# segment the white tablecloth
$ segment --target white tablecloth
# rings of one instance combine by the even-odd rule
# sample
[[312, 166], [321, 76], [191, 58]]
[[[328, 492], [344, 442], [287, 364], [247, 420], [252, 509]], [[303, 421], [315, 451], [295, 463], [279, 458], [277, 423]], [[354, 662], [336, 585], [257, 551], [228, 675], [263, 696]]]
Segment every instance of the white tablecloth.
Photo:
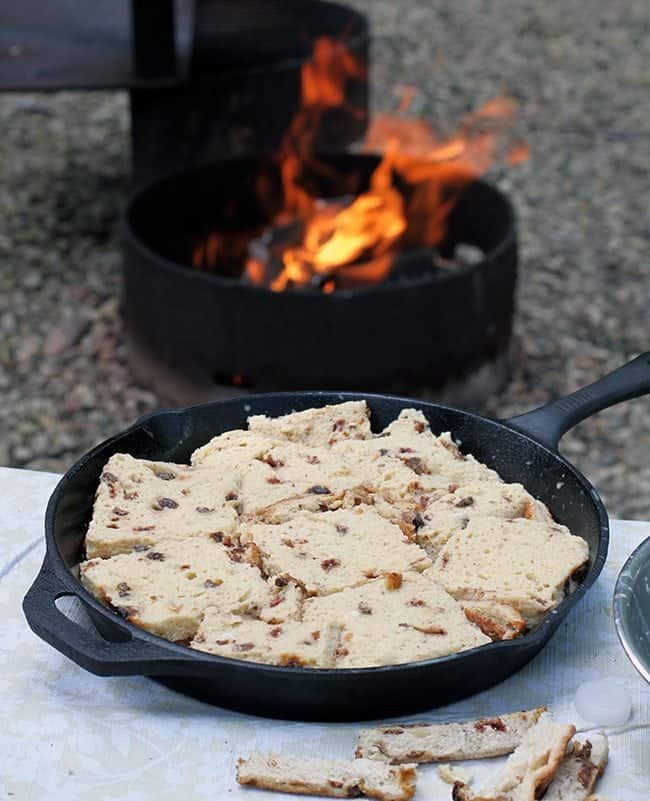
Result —
[[[308, 724], [267, 720], [215, 708], [182, 696], [145, 678], [100, 678], [85, 672], [33, 635], [22, 616], [21, 599], [36, 574], [43, 555], [42, 520], [46, 502], [58, 476], [0, 468], [0, 789], [0, 797], [18, 801], [160, 801], [236, 799], [267, 800], [285, 797], [239, 787], [234, 780], [236, 758], [254, 749], [323, 757], [352, 757], [358, 724]], [[633, 716], [626, 731], [610, 734], [610, 764], [598, 789], [615, 801], [649, 801], [650, 785], [650, 688], [633, 669], [619, 644], [612, 621], [611, 599], [615, 578], [626, 557], [650, 532], [649, 523], [613, 521], [610, 554], [601, 578], [565, 622], [545, 650], [523, 670], [499, 686], [467, 700], [412, 718], [422, 720], [464, 719], [546, 704], [560, 717], [581, 723], [572, 706], [578, 684], [590, 678], [613, 677], [625, 686], [633, 699]], [[437, 777], [434, 766], [422, 767], [416, 799], [450, 799], [450, 788]], [[469, 767], [479, 779], [499, 763], [492, 760]]]

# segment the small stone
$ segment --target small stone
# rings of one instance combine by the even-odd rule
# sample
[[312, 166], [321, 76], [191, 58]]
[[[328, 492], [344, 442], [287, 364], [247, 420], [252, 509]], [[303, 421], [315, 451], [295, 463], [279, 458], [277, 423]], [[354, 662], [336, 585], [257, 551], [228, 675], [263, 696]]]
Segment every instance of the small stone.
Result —
[[47, 356], [55, 356], [60, 354], [79, 341], [88, 328], [89, 324], [87, 320], [77, 317], [67, 317], [51, 330], [46, 339], [44, 347], [44, 354]]

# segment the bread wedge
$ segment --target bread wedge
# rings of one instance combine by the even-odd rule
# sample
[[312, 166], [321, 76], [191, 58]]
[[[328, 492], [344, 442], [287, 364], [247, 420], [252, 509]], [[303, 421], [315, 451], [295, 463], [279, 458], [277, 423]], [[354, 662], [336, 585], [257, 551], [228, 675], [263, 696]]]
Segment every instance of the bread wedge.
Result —
[[[449, 484], [462, 485], [473, 481], [490, 480], [500, 481], [496, 472], [475, 460], [472, 455], [463, 455], [447, 433], [437, 437], [430, 431], [428, 422], [421, 412], [407, 408], [379, 434], [367, 439], [339, 441], [332, 446], [332, 451], [348, 462], [363, 462], [367, 470], [374, 468], [379, 476], [384, 476], [381, 486], [385, 489], [399, 490], [401, 485], [404, 490], [413, 482], [419, 482], [426, 491], [437, 489], [448, 490]], [[395, 471], [394, 478], [387, 474], [392, 467]]]
[[327, 668], [333, 667], [339, 639], [340, 627], [326, 623], [318, 627], [291, 620], [277, 624], [240, 616], [226, 616], [215, 608], [207, 608], [197, 633], [190, 644], [191, 648], [222, 656], [276, 665]]
[[289, 793], [347, 798], [361, 795], [385, 801], [407, 801], [414, 796], [416, 785], [415, 765], [390, 766], [366, 759], [346, 760], [327, 760], [292, 757], [282, 755], [253, 753], [246, 759], [238, 759], [237, 780], [240, 784]]
[[396, 664], [434, 658], [469, 649], [490, 642], [489, 638], [467, 620], [459, 604], [438, 585], [425, 575], [413, 572], [401, 573], [391, 572], [363, 585], [325, 596], [307, 599], [303, 608], [303, 620], [316, 628], [321, 621], [340, 624], [342, 629], [335, 667], [348, 668]]
[[80, 578], [85, 587], [127, 620], [153, 633], [175, 641], [194, 637], [206, 608], [215, 606], [225, 613], [257, 613], [271, 603], [274, 590], [262, 577], [248, 548], [226, 546], [211, 536], [195, 536], [185, 540], [164, 540], [151, 547], [142, 546], [140, 550], [103, 559], [93, 559], [80, 564]]
[[522, 615], [528, 626], [532, 626], [546, 613], [558, 605], [570, 588], [573, 577], [584, 568], [589, 556], [588, 546], [584, 539], [573, 535], [564, 526], [525, 519], [503, 520], [492, 518], [474, 518], [465, 530], [452, 536], [440, 552], [431, 571], [433, 576], [459, 601], [491, 600], [511, 605]]
[[308, 595], [324, 595], [362, 584], [389, 571], [422, 571], [431, 565], [429, 558], [419, 546], [407, 538], [398, 526], [383, 518], [371, 507], [360, 506], [353, 509], [319, 512], [300, 512], [287, 522], [275, 525], [259, 523], [242, 528], [241, 542], [254, 542], [259, 549], [266, 574], [291, 576], [303, 585]]
[[310, 446], [330, 446], [339, 440], [354, 439], [365, 439], [371, 435], [369, 418], [370, 412], [365, 401], [350, 401], [344, 403], [309, 409], [274, 418], [270, 418], [264, 415], [256, 415], [248, 418], [248, 425], [251, 432], [274, 440], [296, 442]]
[[127, 454], [115, 454], [110, 458], [101, 475], [85, 543], [87, 558], [106, 557], [132, 551], [137, 547], [154, 545], [162, 540], [177, 539], [219, 532], [224, 536], [232, 536], [236, 525], [237, 514], [230, 499], [238, 492], [239, 478], [233, 474], [215, 475], [210, 471], [185, 465], [137, 459]]

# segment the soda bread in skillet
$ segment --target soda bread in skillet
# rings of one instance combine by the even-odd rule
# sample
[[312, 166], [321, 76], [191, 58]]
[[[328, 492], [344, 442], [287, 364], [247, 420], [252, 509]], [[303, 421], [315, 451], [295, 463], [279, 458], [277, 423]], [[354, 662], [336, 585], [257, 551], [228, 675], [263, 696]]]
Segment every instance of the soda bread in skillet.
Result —
[[398, 764], [405, 762], [425, 763], [457, 760], [490, 758], [511, 753], [521, 742], [524, 734], [537, 723], [546, 708], [541, 707], [528, 711], [515, 712], [494, 717], [455, 723], [429, 724], [391, 724], [385, 727], [362, 730], [359, 734], [356, 756]]
[[248, 465], [255, 459], [263, 457], [264, 453], [277, 444], [267, 438], [249, 430], [231, 430], [215, 436], [207, 443], [193, 452], [191, 458], [191, 466], [211, 466], [235, 468], [242, 465]]
[[366, 453], [371, 460], [380, 456], [389, 456], [398, 460], [420, 475], [440, 475], [451, 481], [469, 482], [475, 480], [500, 480], [497, 473], [479, 462], [470, 455], [464, 455], [448, 433], [437, 436], [431, 432], [429, 423], [422, 412], [411, 409], [407, 409], [402, 411], [397, 419], [390, 424], [379, 434], [363, 443], [356, 442], [338, 443], [334, 448], [353, 452]]
[[521, 614], [530, 627], [562, 600], [572, 579], [585, 565], [588, 559], [588, 545], [582, 538], [573, 535], [563, 526], [522, 519], [500, 521], [493, 518], [473, 518], [464, 530], [452, 536], [441, 550], [431, 570], [432, 579], [440, 582], [450, 594], [460, 601], [489, 600], [510, 604]]
[[429, 567], [431, 562], [423, 550], [405, 536], [399, 527], [380, 516], [370, 507], [359, 506], [353, 509], [319, 512], [300, 512], [287, 522], [275, 525], [260, 523], [242, 527], [241, 541], [255, 543], [259, 551], [264, 571], [270, 575], [286, 575], [292, 577], [303, 586], [308, 595], [325, 595], [367, 582], [385, 572], [396, 571], [420, 571]]
[[452, 483], [447, 493], [433, 497], [421, 514], [421, 520], [417, 530], [417, 540], [434, 558], [452, 535], [466, 528], [469, 521], [473, 518], [489, 518], [506, 519], [525, 518], [534, 520], [545, 519], [545, 514], [521, 484], [508, 484], [493, 480], [473, 481], [457, 486]]
[[378, 499], [383, 501], [382, 515], [392, 508], [417, 530], [420, 543], [434, 556], [451, 533], [464, 525], [467, 518], [472, 515], [507, 517], [523, 517], [551, 521], [547, 508], [531, 496], [520, 484], [505, 484], [494, 471], [479, 463], [471, 455], [463, 455], [448, 435], [434, 436], [421, 412], [406, 410], [381, 433], [370, 439], [339, 442], [331, 450], [349, 463], [363, 464], [362, 484], [370, 488], [379, 509]]
[[248, 436], [240, 438], [229, 436], [238, 432], [227, 432], [219, 436], [193, 454], [192, 461], [194, 467], [213, 471], [214, 476], [235, 475], [239, 481], [235, 506], [242, 519], [281, 520], [291, 516], [295, 511], [304, 510], [316, 511], [340, 506], [343, 494], [359, 483], [359, 470], [354, 471], [327, 447], [310, 447], [287, 441], [277, 442], [249, 432], [240, 432]]
[[399, 473], [401, 485], [406, 487], [415, 477], [412, 471], [396, 460], [388, 467], [366, 464], [362, 461], [346, 459], [344, 454], [326, 446], [308, 446], [300, 442], [285, 441], [279, 444], [256, 437], [255, 447], [250, 447], [250, 441], [245, 439], [245, 445], [233, 448], [213, 442], [205, 448], [212, 448], [199, 460], [195, 454], [193, 461], [196, 467], [210, 468], [217, 475], [235, 474], [240, 476], [237, 509], [243, 517], [273, 520], [285, 518], [300, 510], [317, 511], [340, 507], [344, 493], [362, 486], [373, 487], [395, 473]]
[[81, 581], [87, 589], [131, 622], [170, 640], [184, 640], [195, 635], [206, 607], [217, 606], [224, 613], [242, 612], [256, 613], [271, 602], [273, 591], [254, 563], [254, 554], [241, 547], [227, 547], [217, 538], [207, 535], [198, 535], [184, 540], [168, 539], [152, 547], [140, 546], [132, 553], [116, 555], [108, 559], [95, 558], [82, 563], [80, 570]]
[[326, 668], [335, 667], [335, 656], [338, 645], [340, 627], [334, 623], [318, 624], [318, 629], [312, 625], [294, 621], [271, 623], [240, 616], [224, 616], [220, 609], [207, 608], [197, 632], [191, 643], [192, 648], [223, 656], [271, 664]]
[[453, 801], [535, 801], [543, 796], [544, 792], [555, 776], [567, 750], [567, 746], [575, 731], [575, 726], [555, 722], [547, 712], [541, 716], [535, 725], [526, 731], [520, 743], [491, 782], [476, 793], [462, 783], [455, 783], [452, 795]]
[[429, 659], [468, 649], [489, 642], [489, 638], [466, 619], [460, 606], [439, 586], [417, 573], [389, 573], [364, 585], [328, 595], [308, 598], [303, 605], [301, 623], [290, 617], [269, 623], [240, 616], [225, 617], [219, 608], [207, 610], [191, 647], [239, 659], [316, 667], [365, 667]]
[[479, 646], [490, 641], [479, 629], [468, 621], [459, 604], [438, 585], [425, 576], [417, 573], [388, 573], [381, 577], [354, 588], [349, 588], [335, 594], [307, 599], [303, 609], [303, 621], [314, 627], [324, 620], [341, 625], [340, 643], [336, 656], [336, 666], [343, 668], [361, 667], [400, 663], [435, 658]]
[[220, 531], [224, 535], [232, 535], [238, 522], [232, 499], [238, 490], [239, 478], [229, 474], [215, 476], [210, 471], [194, 469], [184, 465], [136, 459], [126, 454], [116, 454], [110, 458], [101, 475], [91, 520], [85, 542], [87, 558], [105, 557], [128, 552], [139, 546], [152, 546], [161, 540], [178, 539]]
[[357, 486], [363, 478], [362, 469], [360, 465], [353, 466], [346, 463], [326, 448], [306, 448], [300, 444], [289, 443], [267, 449], [263, 455], [254, 460], [242, 471], [241, 498], [241, 514], [247, 518], [256, 517], [265, 518], [271, 510], [277, 514], [279, 505], [289, 503], [284, 512], [292, 512], [300, 508], [315, 511], [330, 508], [333, 501], [341, 498], [344, 492]]
[[339, 404], [309, 409], [275, 418], [262, 415], [251, 416], [248, 420], [249, 431], [275, 441], [297, 442], [309, 446], [330, 446], [339, 441], [350, 439], [365, 439], [371, 436], [369, 410], [365, 401], [350, 401]]
[[[86, 541], [87, 561], [81, 565], [81, 579], [91, 592], [133, 623], [172, 640], [193, 640], [192, 647], [243, 659], [289, 664], [292, 654], [301, 665], [346, 667], [377, 665], [433, 658], [520, 635], [562, 599], [588, 558], [586, 543], [551, 520], [548, 510], [520, 485], [504, 483], [494, 471], [462, 452], [447, 433], [435, 437], [421, 411], [405, 410], [379, 434], [372, 434], [367, 405], [358, 401], [292, 413], [280, 418], [252, 417], [248, 429], [224, 432], [193, 453], [191, 466], [149, 461], [122, 454], [111, 457], [102, 474]], [[313, 631], [320, 631], [322, 639], [309, 640]]]
[[392, 766], [365, 759], [345, 760], [326, 760], [270, 754], [253, 753], [246, 759], [238, 759], [237, 779], [240, 784], [289, 793], [348, 798], [362, 795], [384, 801], [407, 801], [414, 796], [416, 785], [416, 774], [414, 765]]

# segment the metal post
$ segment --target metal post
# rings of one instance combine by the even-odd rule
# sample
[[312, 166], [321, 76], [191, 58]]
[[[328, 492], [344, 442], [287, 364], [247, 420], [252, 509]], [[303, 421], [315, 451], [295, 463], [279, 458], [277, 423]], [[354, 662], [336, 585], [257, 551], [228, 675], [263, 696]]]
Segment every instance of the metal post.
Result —
[[174, 77], [176, 73], [176, 57], [174, 19], [174, 0], [131, 0], [132, 28], [132, 42], [133, 64], [136, 79]]

